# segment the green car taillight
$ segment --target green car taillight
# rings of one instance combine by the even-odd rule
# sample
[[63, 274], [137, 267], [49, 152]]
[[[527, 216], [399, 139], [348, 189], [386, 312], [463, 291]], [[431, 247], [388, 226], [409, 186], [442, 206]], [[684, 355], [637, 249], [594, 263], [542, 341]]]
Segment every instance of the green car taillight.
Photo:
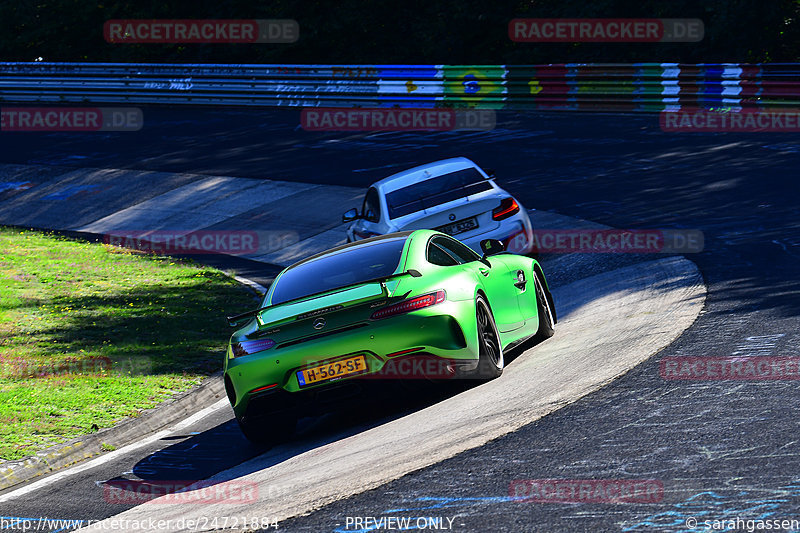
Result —
[[371, 316], [372, 319], [381, 319], [400, 314], [411, 312], [443, 302], [446, 298], [445, 290], [439, 290], [430, 293], [412, 298], [396, 304], [385, 307], [374, 312]]
[[277, 343], [271, 339], [257, 339], [259, 340], [246, 341], [242, 341], [232, 344], [232, 352], [234, 357], [239, 357], [266, 350], [272, 348]]

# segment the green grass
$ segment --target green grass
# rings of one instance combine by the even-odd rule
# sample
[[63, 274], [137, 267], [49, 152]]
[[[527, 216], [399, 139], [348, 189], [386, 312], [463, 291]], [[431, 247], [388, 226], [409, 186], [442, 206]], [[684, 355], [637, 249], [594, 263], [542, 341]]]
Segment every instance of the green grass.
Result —
[[0, 460], [19, 459], [58, 443], [111, 426], [125, 417], [134, 417], [180, 391], [185, 391], [222, 366], [222, 356], [230, 331], [223, 315], [255, 306], [252, 294], [218, 270], [189, 262], [35, 232], [0, 227]]

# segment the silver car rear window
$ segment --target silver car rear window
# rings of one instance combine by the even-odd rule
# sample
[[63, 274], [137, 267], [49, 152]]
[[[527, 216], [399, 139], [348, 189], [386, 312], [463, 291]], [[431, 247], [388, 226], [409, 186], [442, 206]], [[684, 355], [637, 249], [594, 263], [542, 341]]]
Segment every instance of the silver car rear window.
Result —
[[446, 203], [453, 200], [486, 191], [491, 190], [492, 186], [476, 168], [468, 168], [439, 176], [392, 191], [386, 194], [387, 207], [390, 219], [395, 219], [405, 215]]

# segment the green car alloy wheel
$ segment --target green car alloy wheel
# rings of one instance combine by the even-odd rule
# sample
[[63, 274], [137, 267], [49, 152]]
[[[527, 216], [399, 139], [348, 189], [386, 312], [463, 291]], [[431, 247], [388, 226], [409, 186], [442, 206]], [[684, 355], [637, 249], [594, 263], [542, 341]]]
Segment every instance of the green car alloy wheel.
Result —
[[329, 400], [359, 393], [358, 385], [374, 380], [475, 378], [492, 380], [503, 373], [505, 350], [533, 336], [543, 339], [552, 336], [556, 310], [541, 267], [535, 259], [507, 253], [499, 241], [489, 240], [482, 242], [483, 256], [446, 234], [428, 229], [379, 236], [338, 247], [305, 259], [279, 273], [259, 309], [227, 318], [232, 326], [240, 327], [230, 338], [224, 365], [225, 389], [243, 433], [253, 441], [274, 442], [292, 433], [297, 417], [312, 414]]

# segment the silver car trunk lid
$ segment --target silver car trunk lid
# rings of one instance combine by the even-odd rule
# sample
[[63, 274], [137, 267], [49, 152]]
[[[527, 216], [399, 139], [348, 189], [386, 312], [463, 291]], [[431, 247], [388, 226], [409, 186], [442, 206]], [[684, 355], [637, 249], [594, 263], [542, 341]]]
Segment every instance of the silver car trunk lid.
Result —
[[[440, 231], [447, 229], [457, 229], [459, 233], [472, 232], [477, 229], [481, 232], [493, 230], [501, 224], [492, 219], [492, 210], [499, 206], [502, 195], [493, 191], [488, 194], [482, 194], [460, 199], [410, 214], [392, 221], [402, 230], [411, 230], [427, 228], [436, 229]], [[470, 219], [474, 219], [474, 223], [470, 223]], [[446, 228], [449, 226], [455, 226], [455, 228]]]

